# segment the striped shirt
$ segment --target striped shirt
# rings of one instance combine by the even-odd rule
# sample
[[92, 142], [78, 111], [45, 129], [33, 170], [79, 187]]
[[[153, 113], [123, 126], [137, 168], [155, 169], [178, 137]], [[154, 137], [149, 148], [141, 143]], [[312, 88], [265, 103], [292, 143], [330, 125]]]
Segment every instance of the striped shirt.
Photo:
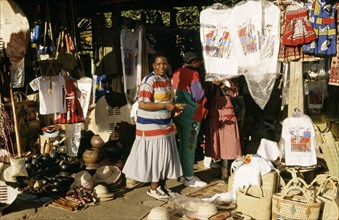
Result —
[[[165, 137], [174, 134], [174, 128], [171, 116], [171, 112], [165, 109], [164, 110], [150, 111], [144, 110], [139, 108], [137, 111], [136, 134], [136, 138], [144, 136], [147, 139], [153, 139], [161, 137]], [[140, 102], [169, 103], [173, 103], [174, 93], [172, 87], [171, 80], [166, 76], [159, 76], [152, 72], [147, 75], [142, 81], [140, 86], [139, 101]]]

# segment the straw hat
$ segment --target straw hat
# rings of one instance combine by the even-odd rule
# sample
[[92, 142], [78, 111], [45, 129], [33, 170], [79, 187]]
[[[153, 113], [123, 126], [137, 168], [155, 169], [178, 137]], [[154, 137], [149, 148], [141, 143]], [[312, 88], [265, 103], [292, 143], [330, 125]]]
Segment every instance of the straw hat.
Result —
[[1, 169], [0, 180], [4, 180], [6, 182], [17, 182], [17, 181], [16, 177], [12, 176], [12, 167], [10, 165], [2, 163], [0, 163]]
[[99, 168], [100, 166], [100, 164], [98, 163], [85, 163], [86, 169], [87, 170], [95, 170]]
[[158, 219], [165, 220], [170, 220], [170, 216], [168, 212], [165, 208], [161, 207], [154, 207], [150, 212], [148, 215], [147, 220], [160, 220]]
[[117, 182], [121, 177], [121, 171], [118, 167], [114, 166], [110, 166], [106, 165], [107, 166], [102, 166], [97, 169], [96, 172], [93, 177], [93, 180], [95, 184], [100, 183], [113, 184]]
[[110, 200], [114, 198], [114, 194], [113, 193], [109, 193], [107, 187], [105, 185], [99, 184], [96, 186], [95, 186], [94, 190], [95, 194], [94, 194], [98, 199], [99, 197], [100, 201], [106, 201]]
[[213, 215], [217, 213], [217, 209], [215, 205], [211, 203], [205, 202], [201, 203], [200, 203], [198, 207], [197, 216], [199, 216], [203, 218], [207, 218], [206, 219]]
[[74, 177], [74, 183], [73, 181], [72, 185], [81, 186], [85, 189], [88, 190], [92, 191], [93, 189], [94, 184], [93, 183], [93, 179], [91, 175], [88, 171], [79, 171]]

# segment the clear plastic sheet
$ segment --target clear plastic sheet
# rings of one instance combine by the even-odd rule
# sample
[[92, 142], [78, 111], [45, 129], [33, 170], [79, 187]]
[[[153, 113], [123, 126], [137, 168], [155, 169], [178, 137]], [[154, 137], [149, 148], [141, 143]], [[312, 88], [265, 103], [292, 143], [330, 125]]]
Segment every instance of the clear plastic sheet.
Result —
[[267, 103], [271, 95], [277, 76], [277, 74], [261, 74], [260, 71], [252, 70], [245, 72], [244, 74], [248, 88], [249, 91], [253, 99], [260, 108], [263, 109]]

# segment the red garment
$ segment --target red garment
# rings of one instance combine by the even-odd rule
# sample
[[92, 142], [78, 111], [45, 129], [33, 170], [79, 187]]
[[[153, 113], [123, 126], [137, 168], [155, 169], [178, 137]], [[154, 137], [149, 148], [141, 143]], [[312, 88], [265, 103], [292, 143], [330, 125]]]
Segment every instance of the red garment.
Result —
[[207, 105], [208, 111], [206, 118], [205, 148], [205, 155], [211, 157], [215, 159], [223, 159], [232, 160], [237, 158], [242, 155], [241, 148], [239, 130], [237, 120], [231, 100], [231, 97], [228, 95], [224, 96], [218, 86], [215, 91], [215, 93], [208, 97], [211, 98], [208, 107]]
[[296, 9], [288, 10], [287, 8], [287, 11], [285, 15], [285, 27], [282, 41], [284, 45], [289, 46], [296, 46], [300, 45], [316, 40], [316, 35], [307, 16], [307, 9], [305, 8], [301, 8], [294, 10]]
[[76, 81], [70, 78], [66, 78], [65, 81], [66, 88], [64, 90], [65, 101], [64, 102], [66, 106], [66, 113], [61, 113], [57, 115], [54, 122], [56, 123], [65, 124], [71, 124], [75, 123], [84, 122], [83, 110], [82, 109], [80, 102], [78, 98], [78, 93], [80, 96], [81, 92], [79, 90], [78, 92], [78, 87]]
[[281, 22], [280, 20], [281, 26], [281, 30], [280, 32], [281, 34], [279, 55], [278, 56], [278, 60], [281, 62], [288, 62], [297, 60], [308, 61], [315, 61], [320, 59], [319, 57], [315, 57], [311, 55], [305, 54], [303, 53], [302, 49], [302, 45], [296, 46], [285, 46], [283, 43], [283, 35], [285, 28], [286, 23], [285, 22], [285, 16], [286, 12], [284, 8], [284, 5], [278, 5], [281, 11]]

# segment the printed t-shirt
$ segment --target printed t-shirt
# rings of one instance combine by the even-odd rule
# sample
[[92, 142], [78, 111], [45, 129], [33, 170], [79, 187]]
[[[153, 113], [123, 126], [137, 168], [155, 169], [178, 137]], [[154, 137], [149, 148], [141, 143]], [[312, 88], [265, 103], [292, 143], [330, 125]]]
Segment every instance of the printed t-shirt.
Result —
[[56, 76], [41, 76], [35, 79], [29, 84], [31, 87], [33, 91], [35, 91], [39, 90], [39, 103], [40, 101], [39, 113], [43, 115], [55, 113], [64, 113], [66, 109], [63, 100], [63, 93], [65, 85], [65, 81], [63, 76], [62, 75], [58, 75]]

